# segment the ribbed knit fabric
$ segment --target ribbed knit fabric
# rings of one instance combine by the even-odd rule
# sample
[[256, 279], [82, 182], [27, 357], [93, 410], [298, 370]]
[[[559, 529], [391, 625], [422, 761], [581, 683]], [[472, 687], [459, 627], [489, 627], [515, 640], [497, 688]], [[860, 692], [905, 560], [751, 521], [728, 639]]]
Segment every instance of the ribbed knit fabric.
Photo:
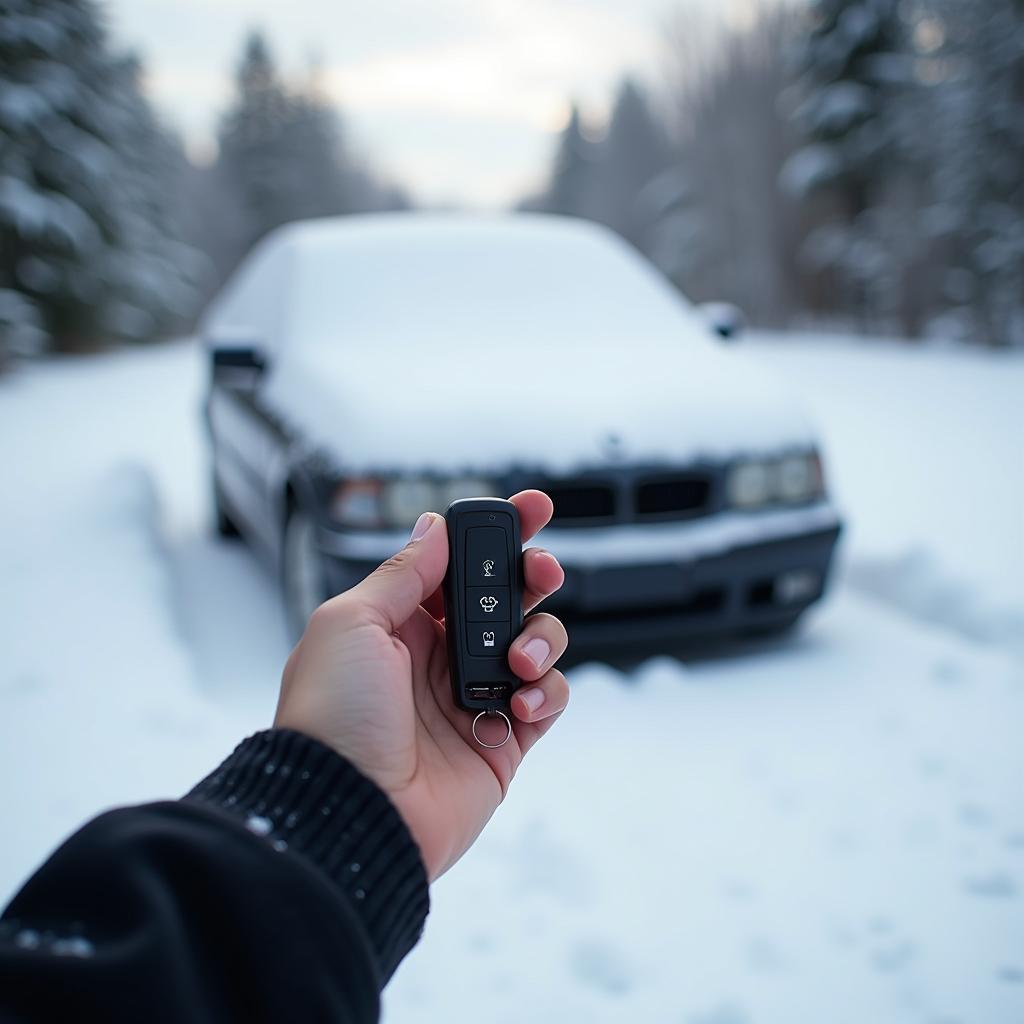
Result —
[[368, 932], [378, 960], [383, 985], [421, 935], [429, 907], [427, 879], [419, 850], [402, 818], [381, 789], [330, 748], [303, 734], [289, 730], [269, 730], [246, 738], [224, 762], [185, 797], [224, 809], [280, 851], [286, 848], [313, 862], [343, 890]]

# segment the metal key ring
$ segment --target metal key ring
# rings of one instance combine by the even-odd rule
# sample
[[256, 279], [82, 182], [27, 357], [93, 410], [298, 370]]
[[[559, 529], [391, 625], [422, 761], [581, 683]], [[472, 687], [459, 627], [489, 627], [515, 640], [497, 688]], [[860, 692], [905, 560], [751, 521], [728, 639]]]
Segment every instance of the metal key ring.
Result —
[[[488, 749], [497, 749], [504, 745], [512, 735], [512, 725], [510, 720], [504, 712], [496, 710], [485, 710], [478, 713], [473, 720], [472, 727], [472, 734], [477, 743], [481, 746]], [[506, 736], [498, 743], [493, 744], [484, 742], [479, 736], [477, 732], [477, 724], [482, 717], [491, 717], [496, 715], [501, 717], [505, 721], [507, 728]]]

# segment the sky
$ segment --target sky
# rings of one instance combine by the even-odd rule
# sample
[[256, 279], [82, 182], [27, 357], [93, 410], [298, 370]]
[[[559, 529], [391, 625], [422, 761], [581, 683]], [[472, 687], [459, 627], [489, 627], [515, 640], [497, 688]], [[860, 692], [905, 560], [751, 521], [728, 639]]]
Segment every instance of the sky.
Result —
[[213, 159], [218, 114], [230, 101], [233, 74], [246, 33], [255, 26], [265, 31], [283, 73], [299, 80], [316, 64], [322, 87], [343, 112], [350, 142], [381, 171], [409, 188], [420, 203], [498, 207], [539, 188], [559, 131], [564, 125], [573, 99], [596, 121], [604, 115], [617, 79], [628, 72], [657, 85], [665, 65], [664, 27], [669, 17], [720, 18], [737, 25], [747, 21], [757, 0], [375, 0], [359, 3], [325, 0], [106, 0], [108, 23], [115, 45], [136, 51], [145, 63], [147, 90], [168, 123], [182, 134], [191, 157], [201, 162]]

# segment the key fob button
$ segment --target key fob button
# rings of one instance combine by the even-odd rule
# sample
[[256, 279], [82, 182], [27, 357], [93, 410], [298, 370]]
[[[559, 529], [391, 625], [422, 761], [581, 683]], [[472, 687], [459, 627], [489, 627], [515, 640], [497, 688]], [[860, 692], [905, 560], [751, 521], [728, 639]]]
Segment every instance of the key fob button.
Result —
[[490, 623], [482, 622], [470, 624], [467, 630], [467, 643], [468, 651], [471, 655], [481, 657], [497, 657], [504, 658], [507, 654], [510, 638], [510, 622], [499, 622]]
[[509, 587], [486, 587], [468, 586], [466, 590], [467, 621], [475, 623], [482, 622], [510, 621], [509, 592]]
[[475, 527], [467, 530], [466, 539], [466, 585], [490, 585], [508, 587], [509, 581], [506, 534], [503, 529], [492, 527]]

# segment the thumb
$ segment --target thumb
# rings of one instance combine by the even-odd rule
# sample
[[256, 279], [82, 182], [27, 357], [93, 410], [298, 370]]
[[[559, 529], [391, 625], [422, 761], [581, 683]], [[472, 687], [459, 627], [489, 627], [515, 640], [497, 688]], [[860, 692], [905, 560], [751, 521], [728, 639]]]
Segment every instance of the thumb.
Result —
[[433, 512], [425, 512], [419, 518], [405, 547], [381, 565], [370, 575], [347, 593], [346, 597], [391, 633], [397, 630], [413, 613], [423, 600], [435, 591], [441, 583], [448, 563], [448, 542], [443, 517]]

